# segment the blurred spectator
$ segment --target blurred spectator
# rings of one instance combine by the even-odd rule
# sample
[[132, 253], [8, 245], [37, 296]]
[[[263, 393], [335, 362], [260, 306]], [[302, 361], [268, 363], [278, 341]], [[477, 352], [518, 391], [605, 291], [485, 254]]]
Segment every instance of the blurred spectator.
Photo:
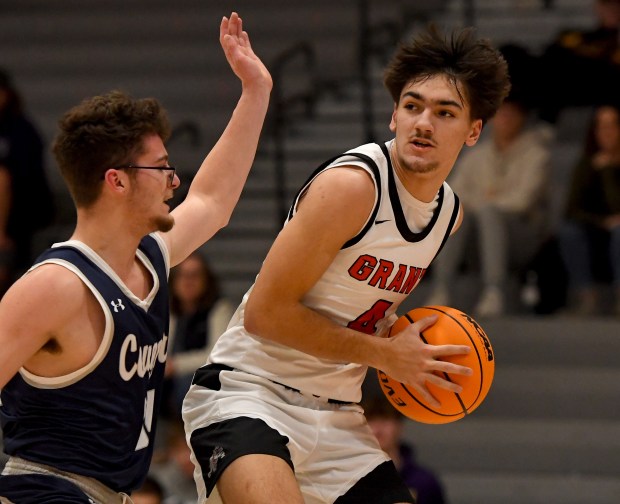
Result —
[[464, 210], [464, 218], [460, 229], [449, 238], [444, 249], [432, 264], [433, 291], [426, 304], [449, 305], [454, 302], [450, 288], [465, 259], [468, 245], [474, 244], [480, 265], [483, 288], [474, 311], [477, 317], [490, 317], [500, 315], [506, 310], [505, 293], [510, 270], [524, 267], [534, 256], [548, 232], [547, 206], [548, 202], [547, 184], [550, 174], [550, 135], [548, 129], [533, 121], [532, 107], [534, 103], [524, 75], [531, 58], [525, 50], [510, 45], [504, 52], [510, 68], [513, 85], [511, 92], [491, 122], [491, 131], [475, 146], [463, 154], [448, 181], [460, 199]]
[[43, 142], [32, 122], [24, 115], [20, 96], [13, 83], [10, 75], [4, 70], [0, 68], [0, 298], [17, 277], [31, 263], [31, 239], [34, 232], [50, 223], [53, 217], [53, 203], [44, 168]]
[[368, 423], [375, 435], [382, 449], [390, 456], [401, 476], [417, 500], [417, 504], [445, 504], [446, 502], [441, 482], [433, 472], [417, 463], [413, 446], [403, 441], [402, 436], [404, 416], [397, 410], [381, 395], [375, 395], [370, 399], [366, 400], [362, 403]]
[[166, 370], [170, 399], [166, 405], [169, 411], [163, 412], [169, 417], [179, 418], [183, 399], [191, 383], [194, 371], [204, 364], [215, 342], [226, 328], [234, 311], [234, 307], [230, 301], [221, 296], [218, 281], [204, 256], [199, 252], [195, 252], [171, 270], [170, 279], [171, 315], [169, 353], [166, 365]]
[[620, 0], [593, 0], [597, 21], [597, 25], [592, 30], [563, 30], [546, 49], [542, 56], [542, 76], [540, 83], [542, 87], [544, 107], [541, 111], [541, 118], [554, 124], [561, 110], [566, 107], [577, 106], [593, 106], [616, 96], [620, 87]]
[[[178, 504], [195, 504], [198, 497], [195, 483], [193, 478], [194, 466], [190, 458], [190, 448], [186, 441], [184, 428], [181, 420], [171, 422], [167, 427], [165, 454], [163, 460], [153, 463], [149, 473], [162, 484], [166, 494]], [[209, 503], [214, 502], [211, 496]]]
[[8, 455], [4, 452], [2, 436], [2, 433], [0, 429], [0, 473], [1, 473], [8, 459]]
[[[620, 316], [620, 105], [606, 105], [595, 108], [593, 121], [587, 136], [584, 153], [574, 170], [568, 197], [566, 212], [566, 219], [561, 225], [558, 233], [561, 253], [565, 263], [576, 313], [583, 315], [594, 315], [599, 309], [599, 299], [595, 285], [595, 280], [603, 274], [606, 281], [612, 280], [615, 288], [615, 313]], [[600, 266], [610, 266], [611, 272], [602, 270]]]
[[148, 476], [140, 488], [132, 493], [131, 497], [133, 504], [165, 504], [164, 495], [164, 490], [158, 481], [154, 477]]

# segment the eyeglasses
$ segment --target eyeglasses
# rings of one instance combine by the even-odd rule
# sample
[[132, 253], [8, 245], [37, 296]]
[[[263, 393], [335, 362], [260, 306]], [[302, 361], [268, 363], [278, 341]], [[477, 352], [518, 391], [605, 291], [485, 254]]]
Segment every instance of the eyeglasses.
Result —
[[123, 166], [119, 166], [112, 168], [117, 170], [128, 169], [133, 169], [156, 170], [162, 170], [169, 171], [168, 179], [168, 183], [171, 187], [173, 184], [176, 171], [176, 167], [166, 166], [144, 166], [128, 165]]

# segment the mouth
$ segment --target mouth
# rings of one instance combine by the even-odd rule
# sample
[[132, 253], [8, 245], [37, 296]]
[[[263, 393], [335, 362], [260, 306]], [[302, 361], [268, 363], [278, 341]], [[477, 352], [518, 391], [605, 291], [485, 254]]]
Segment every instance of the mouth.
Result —
[[429, 149], [434, 147], [434, 143], [430, 141], [425, 139], [418, 138], [411, 140], [411, 144], [417, 149], [421, 149], [424, 150]]

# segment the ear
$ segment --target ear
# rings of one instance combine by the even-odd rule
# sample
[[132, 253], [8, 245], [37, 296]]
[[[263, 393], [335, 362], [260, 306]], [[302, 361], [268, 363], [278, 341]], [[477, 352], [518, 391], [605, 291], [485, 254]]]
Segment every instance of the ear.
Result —
[[108, 169], [104, 175], [104, 185], [110, 190], [114, 192], [119, 193], [125, 192], [128, 185], [128, 179], [125, 173], [119, 170], [112, 169]]
[[396, 129], [396, 113], [398, 105], [399, 104], [394, 104], [394, 107], [389, 126], [390, 131], [394, 133], [395, 133]]
[[471, 147], [476, 144], [480, 136], [482, 129], [482, 119], [478, 119], [473, 122], [468, 136], [464, 144]]

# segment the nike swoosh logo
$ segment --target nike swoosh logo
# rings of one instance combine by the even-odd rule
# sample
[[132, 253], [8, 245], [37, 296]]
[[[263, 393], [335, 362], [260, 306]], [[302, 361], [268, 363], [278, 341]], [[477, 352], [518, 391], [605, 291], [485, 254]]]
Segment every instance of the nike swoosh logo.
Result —
[[377, 220], [376, 219], [375, 224], [380, 224], [390, 221], [390, 219], [386, 219], [388, 220]]

